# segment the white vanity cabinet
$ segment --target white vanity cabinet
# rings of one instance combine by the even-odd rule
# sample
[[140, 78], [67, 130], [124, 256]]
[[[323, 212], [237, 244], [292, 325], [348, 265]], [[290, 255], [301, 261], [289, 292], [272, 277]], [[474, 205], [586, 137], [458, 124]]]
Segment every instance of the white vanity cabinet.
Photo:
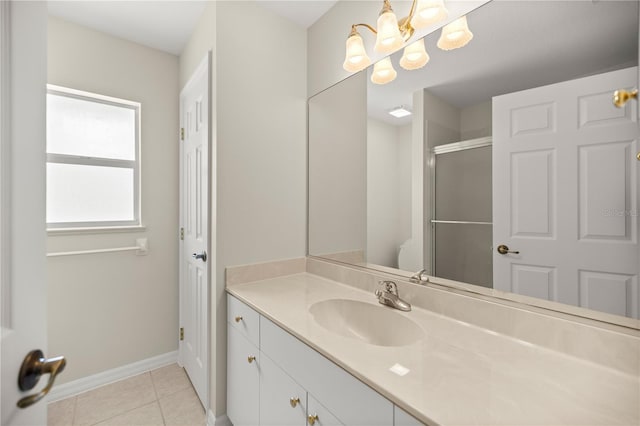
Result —
[[287, 426], [291, 425], [330, 426], [339, 425], [394, 426], [394, 417], [398, 426], [411, 426], [420, 424], [397, 408], [387, 399], [298, 339], [232, 296], [228, 294], [227, 410], [227, 414], [234, 426], [256, 425], [267, 426]]

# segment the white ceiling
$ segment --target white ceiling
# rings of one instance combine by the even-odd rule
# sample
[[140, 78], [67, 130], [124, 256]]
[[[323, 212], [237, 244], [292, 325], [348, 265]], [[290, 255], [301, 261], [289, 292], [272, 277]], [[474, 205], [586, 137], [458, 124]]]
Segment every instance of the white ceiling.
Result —
[[259, 0], [258, 3], [265, 8], [270, 10], [281, 16], [286, 18], [296, 23], [304, 28], [308, 28], [329, 10], [339, 0], [295, 0], [275, 1]]
[[435, 47], [440, 30], [425, 37], [425, 44], [431, 60], [420, 70], [406, 71], [399, 67], [400, 51], [391, 57], [398, 74], [397, 80], [383, 86], [368, 83], [368, 115], [393, 124], [406, 124], [411, 118], [397, 120], [388, 115], [387, 111], [399, 105], [411, 106], [413, 92], [427, 87], [432, 93], [459, 108], [490, 100], [493, 96], [522, 90], [638, 64], [638, 1], [567, 1], [493, 1], [468, 14], [469, 27], [474, 34], [473, 40], [463, 48], [446, 52]]
[[[49, 13], [54, 16], [110, 34], [114, 36], [177, 55], [181, 53], [208, 1], [174, 0], [132, 0], [110, 1], [97, 0], [65, 1], [52, 0], [48, 2]], [[259, 0], [260, 5], [306, 28], [310, 26], [335, 4], [337, 0], [316, 0], [270, 1]]]
[[84, 1], [48, 1], [49, 14], [69, 21], [95, 29], [102, 32], [176, 55], [180, 54], [206, 5], [205, 1], [101, 1], [88, 0]]

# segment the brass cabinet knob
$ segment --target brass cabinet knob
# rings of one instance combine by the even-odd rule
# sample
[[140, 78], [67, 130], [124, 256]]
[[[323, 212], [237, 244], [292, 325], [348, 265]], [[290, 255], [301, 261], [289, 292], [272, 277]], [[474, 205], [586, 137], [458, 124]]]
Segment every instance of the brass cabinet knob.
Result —
[[631, 91], [623, 90], [625, 89], [615, 90], [613, 98], [613, 102], [616, 107], [621, 108], [631, 99], [637, 99], [638, 93], [638, 88]]
[[243, 317], [241, 316], [236, 316], [235, 318], [235, 322], [237, 322], [237, 323], [243, 320]]
[[254, 356], [250, 356], [246, 359], [248, 359], [248, 363], [253, 363], [251, 362], [255, 361], [256, 357]]
[[294, 408], [300, 403], [300, 399], [297, 397], [291, 397], [290, 400], [290, 404], [292, 408]]
[[319, 420], [319, 418], [317, 414], [313, 414], [315, 415], [309, 415], [308, 417], [308, 421], [309, 425], [313, 426], [317, 420], [318, 422]]

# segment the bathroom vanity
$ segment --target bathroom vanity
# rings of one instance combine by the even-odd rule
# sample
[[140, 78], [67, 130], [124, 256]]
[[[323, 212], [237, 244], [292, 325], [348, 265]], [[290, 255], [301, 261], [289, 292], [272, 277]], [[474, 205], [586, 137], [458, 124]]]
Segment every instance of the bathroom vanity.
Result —
[[[476, 424], [493, 425], [535, 424], [540, 425], [639, 424], [640, 381], [638, 375], [639, 338], [612, 330], [591, 330], [588, 325], [560, 324], [566, 319], [556, 318], [558, 328], [547, 332], [561, 338], [565, 332], [571, 342], [576, 329], [585, 336], [590, 333], [611, 351], [611, 363], [604, 354], [601, 363], [593, 362], [599, 356], [582, 358], [569, 351], [556, 350], [524, 340], [537, 325], [525, 317], [535, 314], [439, 289], [398, 281], [399, 294], [413, 305], [411, 312], [403, 312], [379, 305], [374, 292], [379, 276], [315, 260], [308, 260], [307, 271], [317, 272], [323, 266], [351, 277], [349, 285], [312, 273], [304, 272], [228, 285], [228, 403], [228, 415], [234, 425], [420, 425]], [[454, 307], [447, 316], [432, 307], [457, 306], [478, 319], [476, 323], [461, 320]], [[496, 319], [505, 320], [514, 332], [499, 332], [485, 325]]]

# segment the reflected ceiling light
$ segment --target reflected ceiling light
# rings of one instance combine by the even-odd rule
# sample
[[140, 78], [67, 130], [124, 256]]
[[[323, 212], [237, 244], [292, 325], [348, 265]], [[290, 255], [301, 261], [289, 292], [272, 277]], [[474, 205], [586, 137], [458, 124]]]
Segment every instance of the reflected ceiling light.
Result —
[[421, 68], [428, 62], [430, 58], [426, 51], [424, 43], [424, 39], [420, 39], [405, 47], [402, 58], [401, 58], [399, 63], [401, 67], [407, 70], [413, 70]]
[[417, 3], [415, 13], [411, 21], [411, 25], [416, 29], [420, 29], [445, 19], [448, 17], [448, 10], [445, 8], [443, 0], [417, 0]]
[[389, 111], [388, 113], [393, 116], [397, 118], [401, 118], [404, 117], [409, 116], [413, 113], [411, 111], [403, 106], [399, 106]]
[[453, 50], [464, 46], [470, 42], [473, 37], [473, 33], [469, 30], [466, 16], [463, 16], [443, 27], [440, 38], [437, 43], [438, 47], [443, 50]]
[[356, 26], [352, 26], [352, 30], [346, 42], [346, 51], [345, 60], [342, 67], [347, 71], [352, 72], [356, 72], [365, 68], [371, 64], [371, 61], [365, 50], [362, 38], [356, 29]]
[[376, 84], [384, 84], [388, 83], [392, 81], [396, 78], [397, 74], [393, 66], [389, 57], [385, 57], [385, 58], [377, 62], [374, 66], [373, 72], [371, 77], [371, 81]]

